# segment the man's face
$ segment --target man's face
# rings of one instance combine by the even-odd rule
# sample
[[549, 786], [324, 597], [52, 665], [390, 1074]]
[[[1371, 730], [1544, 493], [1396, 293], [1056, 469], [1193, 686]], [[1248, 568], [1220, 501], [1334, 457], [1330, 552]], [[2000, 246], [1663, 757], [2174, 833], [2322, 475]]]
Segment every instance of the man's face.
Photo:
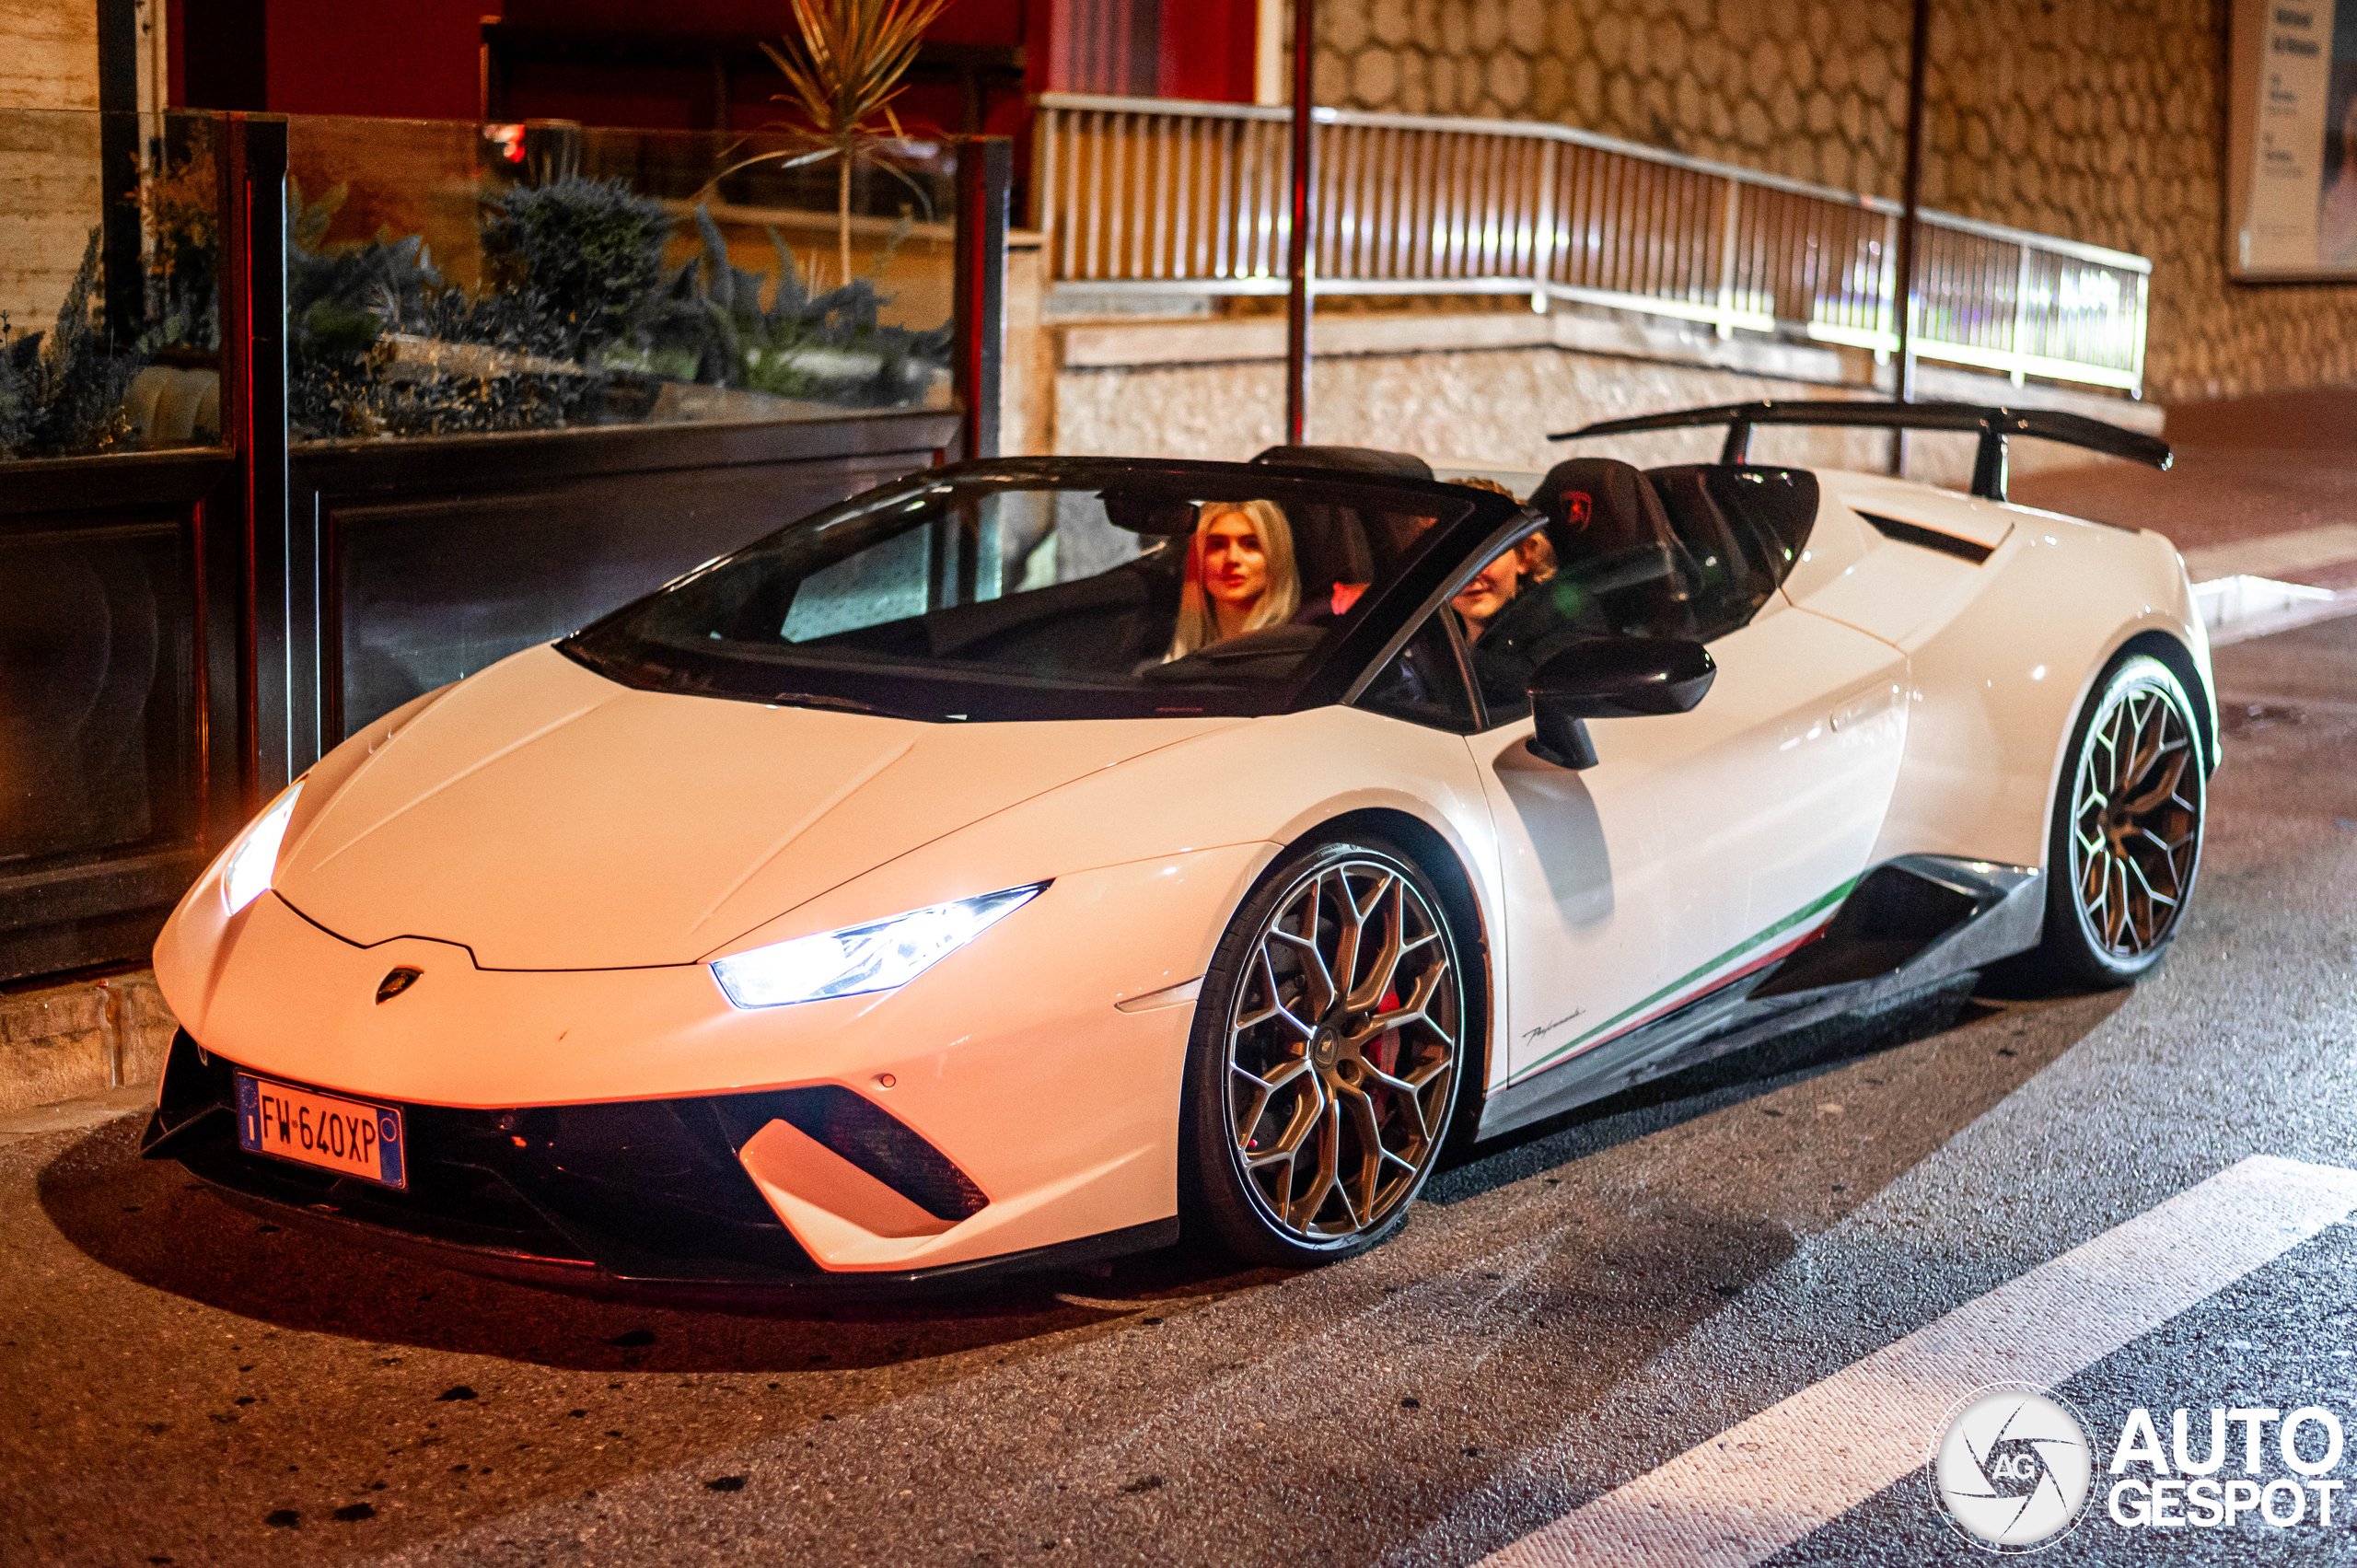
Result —
[[1453, 607], [1467, 620], [1478, 625], [1488, 622], [1516, 593], [1521, 568], [1517, 553], [1511, 548], [1490, 562], [1452, 600]]

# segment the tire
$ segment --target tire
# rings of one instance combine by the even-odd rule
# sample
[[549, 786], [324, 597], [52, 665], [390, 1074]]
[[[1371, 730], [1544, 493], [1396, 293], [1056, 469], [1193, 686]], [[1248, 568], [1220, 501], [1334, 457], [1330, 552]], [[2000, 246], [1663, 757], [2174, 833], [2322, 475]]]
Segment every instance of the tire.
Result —
[[2033, 967], [2053, 981], [2096, 991], [2131, 984], [2160, 962], [2178, 927], [2197, 876], [2206, 812], [2206, 774], [2193, 705], [2176, 674], [2153, 656], [2132, 655], [2117, 662], [2100, 681], [2073, 731], [2058, 785], [2049, 845], [2045, 933]]
[[1457, 941], [1436, 888], [1409, 856], [1376, 837], [1357, 835], [1310, 842], [1286, 854], [1260, 881], [1232, 919], [1206, 974], [1194, 1017], [1182, 1109], [1181, 1172], [1190, 1227], [1206, 1229], [1231, 1253], [1250, 1263], [1302, 1268], [1360, 1254], [1399, 1230], [1448, 1134], [1466, 1051], [1466, 994]]

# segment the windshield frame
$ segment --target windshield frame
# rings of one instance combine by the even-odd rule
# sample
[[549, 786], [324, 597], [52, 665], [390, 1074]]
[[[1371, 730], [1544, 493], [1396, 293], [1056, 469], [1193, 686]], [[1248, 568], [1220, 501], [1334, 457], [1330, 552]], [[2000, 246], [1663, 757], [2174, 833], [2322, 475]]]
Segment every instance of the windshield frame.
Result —
[[[986, 711], [985, 722], [1103, 717], [1260, 716], [1348, 702], [1469, 554], [1522, 514], [1516, 502], [1487, 491], [1403, 476], [1273, 464], [1058, 457], [983, 459], [918, 470], [805, 517], [702, 565], [558, 642], [558, 651], [604, 677], [637, 689], [946, 723]], [[1373, 512], [1434, 516], [1437, 523], [1405, 548], [1398, 563], [1287, 677], [1262, 684], [1171, 682], [1118, 688], [923, 665], [854, 665], [821, 657], [747, 657], [740, 645], [720, 655], [637, 635], [631, 622], [644, 606], [794, 532], [829, 530], [961, 485], [993, 489], [1155, 489], [1268, 498], [1283, 505], [1321, 503]], [[913, 687], [931, 700], [912, 703]]]

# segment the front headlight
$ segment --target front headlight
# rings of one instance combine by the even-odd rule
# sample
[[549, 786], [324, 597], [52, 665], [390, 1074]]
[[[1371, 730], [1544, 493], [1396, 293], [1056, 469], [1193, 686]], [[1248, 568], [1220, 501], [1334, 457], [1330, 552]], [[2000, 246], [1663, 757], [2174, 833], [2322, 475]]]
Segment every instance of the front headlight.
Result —
[[304, 783], [297, 779], [249, 828], [227, 859], [222, 877], [223, 897], [229, 913], [235, 914], [270, 888], [288, 821]]
[[715, 960], [710, 965], [725, 994], [738, 1008], [757, 1008], [891, 990], [907, 982], [1044, 889], [1044, 882], [922, 909], [881, 922], [785, 941]]

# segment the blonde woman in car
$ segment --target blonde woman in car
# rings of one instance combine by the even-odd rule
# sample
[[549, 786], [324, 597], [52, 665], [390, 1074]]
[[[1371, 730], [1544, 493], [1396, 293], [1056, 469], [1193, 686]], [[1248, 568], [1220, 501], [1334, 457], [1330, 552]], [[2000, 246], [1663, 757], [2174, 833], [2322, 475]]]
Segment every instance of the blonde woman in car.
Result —
[[1301, 598], [1291, 528], [1280, 507], [1266, 500], [1205, 503], [1201, 509], [1191, 545], [1175, 633], [1165, 664], [1245, 633], [1288, 623], [1299, 607]]

